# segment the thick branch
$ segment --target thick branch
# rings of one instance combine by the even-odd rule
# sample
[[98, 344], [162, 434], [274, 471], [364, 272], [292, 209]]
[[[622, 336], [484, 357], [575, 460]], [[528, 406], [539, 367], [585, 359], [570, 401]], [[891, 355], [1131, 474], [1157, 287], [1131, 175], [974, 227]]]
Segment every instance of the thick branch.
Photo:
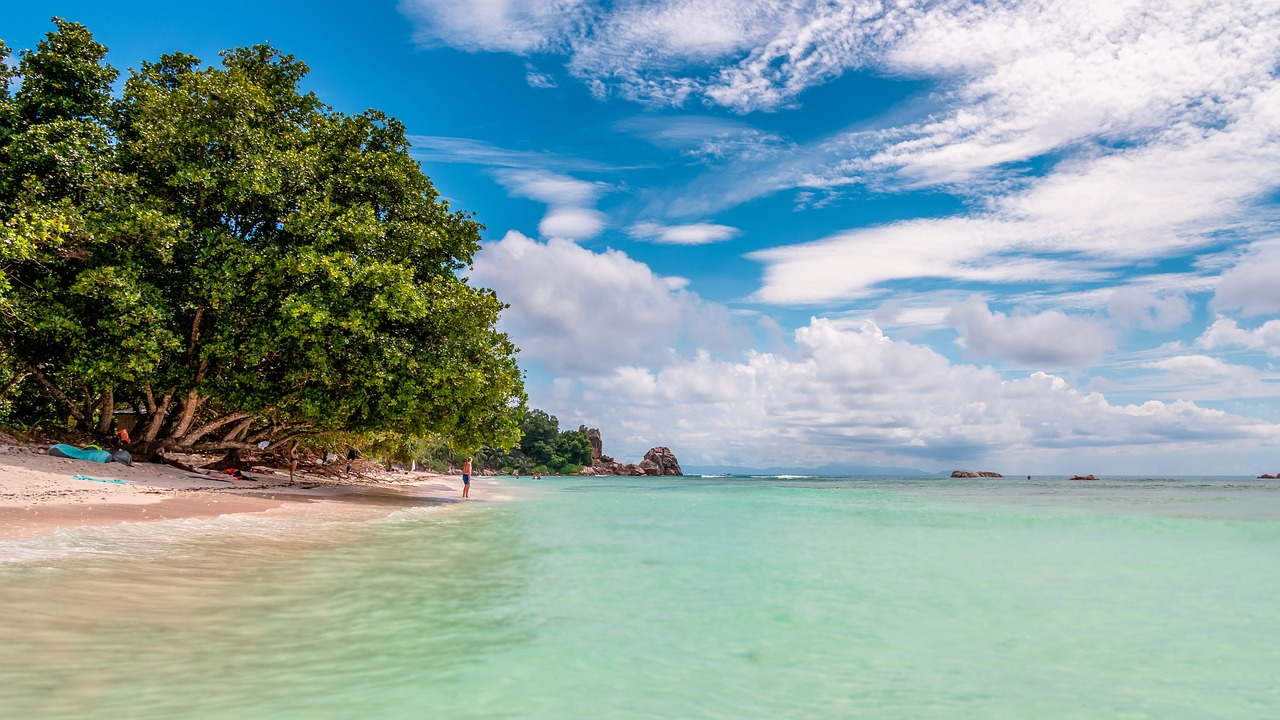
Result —
[[204, 436], [228, 424], [247, 419], [251, 419], [251, 414], [242, 412], [219, 418], [196, 428], [180, 438], [179, 443], [184, 446], [191, 445]]
[[73, 417], [82, 425], [88, 422], [82, 410], [42, 373], [39, 368], [23, 360], [23, 365], [49, 393], [54, 399], [66, 407]]
[[243, 420], [229, 431], [224, 437], [222, 441], [227, 442], [237, 440], [243, 436], [251, 426], [254, 420], [251, 416]]
[[188, 364], [192, 360], [197, 342], [204, 309], [202, 307], [197, 309], [192, 326], [188, 351]]
[[14, 375], [4, 387], [3, 389], [0, 389], [0, 399], [5, 396], [27, 377], [31, 374], [27, 372], [19, 372]]

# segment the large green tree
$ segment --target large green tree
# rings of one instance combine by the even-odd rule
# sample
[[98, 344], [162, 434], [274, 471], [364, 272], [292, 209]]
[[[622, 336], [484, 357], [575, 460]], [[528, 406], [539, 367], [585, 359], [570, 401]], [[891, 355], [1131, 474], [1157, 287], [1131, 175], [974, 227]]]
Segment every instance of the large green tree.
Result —
[[0, 213], [9, 242], [0, 279], [3, 349], [79, 422], [107, 429], [111, 407], [123, 398], [145, 412], [143, 439], [189, 445], [211, 438], [233, 441], [335, 431], [445, 436], [459, 448], [515, 443], [523, 389], [511, 342], [494, 328], [502, 305], [491, 291], [472, 287], [462, 275], [480, 246], [480, 227], [469, 214], [453, 211], [411, 157], [402, 124], [376, 111], [344, 116], [298, 86], [308, 70], [303, 63], [266, 45], [226, 51], [215, 68], [183, 53], [168, 54], [130, 74], [119, 101], [109, 95], [115, 72], [104, 63], [105, 51], [82, 26], [58, 21], [58, 29], [19, 65], [20, 89], [2, 99]]

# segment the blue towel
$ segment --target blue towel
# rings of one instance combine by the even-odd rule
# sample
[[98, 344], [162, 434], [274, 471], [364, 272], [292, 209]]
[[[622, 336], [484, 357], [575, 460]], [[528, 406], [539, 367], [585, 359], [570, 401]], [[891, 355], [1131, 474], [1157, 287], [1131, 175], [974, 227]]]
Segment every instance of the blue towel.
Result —
[[106, 479], [96, 478], [80, 475], [74, 475], [73, 479], [124, 485], [133, 485], [132, 482], [125, 481], [118, 479]]

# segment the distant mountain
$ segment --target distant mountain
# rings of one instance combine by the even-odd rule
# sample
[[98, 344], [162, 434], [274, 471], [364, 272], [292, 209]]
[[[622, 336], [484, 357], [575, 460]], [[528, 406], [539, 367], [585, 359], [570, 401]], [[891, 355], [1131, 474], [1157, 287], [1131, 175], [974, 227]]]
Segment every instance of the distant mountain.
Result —
[[929, 477], [949, 475], [950, 471], [939, 472], [928, 472], [913, 468], [857, 465], [832, 463], [823, 466], [809, 468], [785, 467], [754, 468], [739, 466], [704, 466], [682, 465], [685, 475], [753, 475], [766, 476], [789, 475], [824, 476], [892, 476]]

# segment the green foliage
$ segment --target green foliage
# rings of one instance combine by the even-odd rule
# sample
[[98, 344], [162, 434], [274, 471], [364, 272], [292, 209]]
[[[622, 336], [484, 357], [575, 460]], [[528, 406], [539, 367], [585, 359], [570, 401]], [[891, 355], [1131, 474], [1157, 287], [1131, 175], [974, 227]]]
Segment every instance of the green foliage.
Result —
[[198, 58], [178, 52], [131, 72], [118, 101], [108, 94], [117, 72], [104, 63], [106, 50], [79, 24], [55, 20], [57, 29], [20, 63], [21, 87], [10, 94], [10, 74], [0, 77], [0, 346], [53, 399], [86, 424], [96, 411], [106, 422], [115, 397], [148, 409], [158, 421], [150, 434], [186, 445], [252, 420], [238, 437], [286, 437], [347, 432], [401, 445], [390, 454], [416, 455], [419, 438], [466, 451], [485, 443], [508, 446], [516, 442], [524, 387], [511, 341], [494, 327], [503, 305], [490, 290], [472, 287], [460, 275], [480, 248], [480, 225], [467, 213], [452, 211], [411, 156], [403, 124], [374, 110], [352, 116], [336, 113], [299, 87], [307, 66], [267, 45], [224, 51], [219, 67], [202, 67]]
[[538, 409], [530, 409], [525, 411], [519, 426], [521, 434], [519, 445], [508, 453], [494, 446], [485, 446], [476, 452], [475, 461], [478, 468], [499, 470], [506, 474], [517, 473], [523, 474], [542, 473], [574, 474], [592, 463], [592, 447], [590, 441], [585, 433], [575, 430], [560, 432], [557, 417]]
[[576, 430], [561, 432], [557, 439], [556, 451], [553, 457], [553, 465], [562, 468], [571, 465], [583, 466], [592, 463], [592, 445], [585, 434]]

